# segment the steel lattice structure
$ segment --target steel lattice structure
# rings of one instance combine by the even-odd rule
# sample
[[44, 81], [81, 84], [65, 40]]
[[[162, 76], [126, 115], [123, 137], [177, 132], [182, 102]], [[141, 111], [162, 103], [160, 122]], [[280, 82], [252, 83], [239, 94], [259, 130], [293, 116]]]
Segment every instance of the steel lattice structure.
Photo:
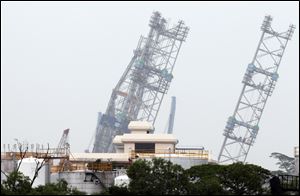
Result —
[[259, 129], [259, 123], [268, 98], [272, 93], [278, 78], [278, 69], [288, 42], [291, 38], [295, 28], [295, 25], [290, 25], [287, 31], [280, 33], [273, 30], [271, 26], [272, 18], [271, 16], [265, 16], [264, 20], [261, 27], [262, 33], [256, 52], [252, 61], [248, 66], [242, 82], [243, 83], [243, 87], [233, 114], [228, 120], [223, 134], [225, 137], [218, 159], [218, 163], [227, 162], [236, 162], [238, 161], [245, 162], [246, 159], [251, 146], [253, 145]]
[[164, 96], [167, 92], [173, 77], [172, 72], [179, 52], [183, 41], [185, 41], [189, 28], [185, 26], [183, 21], [179, 21], [177, 25], [169, 28], [167, 21], [163, 18], [159, 12], [154, 12], [149, 22], [150, 30], [147, 37], [141, 36], [138, 43], [136, 50], [134, 50], [134, 55], [121, 78], [113, 90], [106, 112], [98, 117], [98, 121], [94, 145], [93, 152], [113, 152], [112, 138], [116, 135], [128, 132], [127, 128], [128, 124], [131, 120], [146, 120], [154, 124]]

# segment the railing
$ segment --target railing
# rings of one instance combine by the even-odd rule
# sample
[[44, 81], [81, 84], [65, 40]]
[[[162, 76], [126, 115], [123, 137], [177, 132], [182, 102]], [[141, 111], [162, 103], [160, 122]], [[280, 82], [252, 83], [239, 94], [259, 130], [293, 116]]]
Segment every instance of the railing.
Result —
[[299, 176], [289, 175], [280, 175], [278, 176], [280, 180], [280, 184], [283, 191], [299, 191]]
[[156, 157], [169, 158], [184, 158], [182, 157], [189, 158], [193, 158], [208, 159], [209, 155], [208, 151], [204, 150], [194, 149], [179, 149], [181, 150], [158, 149], [152, 150], [154, 149], [148, 150], [150, 149], [141, 149], [137, 150], [131, 150], [131, 158], [152, 158]]
[[[26, 153], [24, 152], [22, 152], [22, 156], [24, 156], [24, 158], [34, 157], [35, 158], [42, 158], [53, 159], [57, 158], [59, 159], [64, 158], [68, 158], [69, 156], [67, 152], [66, 152], [59, 154], [58, 155], [56, 149], [48, 149], [50, 150], [44, 149], [40, 149], [39, 151], [33, 152], [27, 151]], [[1, 159], [10, 160], [17, 160], [21, 159], [21, 153], [19, 152], [2, 152], [1, 155]], [[24, 155], [25, 154], [25, 157]]]
[[97, 171], [112, 171], [113, 167], [111, 162], [106, 162], [100, 163], [102, 162], [98, 163], [100, 162], [92, 162], [87, 164], [87, 168], [90, 170]]

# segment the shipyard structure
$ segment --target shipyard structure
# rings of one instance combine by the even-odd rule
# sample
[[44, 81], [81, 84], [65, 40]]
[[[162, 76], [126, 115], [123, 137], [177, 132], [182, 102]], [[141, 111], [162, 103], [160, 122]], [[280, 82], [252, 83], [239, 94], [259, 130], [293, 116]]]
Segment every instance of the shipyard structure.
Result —
[[[184, 168], [189, 168], [194, 165], [207, 164], [209, 161], [209, 152], [202, 147], [177, 147], [178, 141], [173, 134], [153, 134], [154, 127], [151, 123], [144, 121], [131, 121], [128, 126], [129, 132], [122, 135], [118, 135], [114, 137], [113, 142], [116, 152], [110, 153], [70, 153], [68, 144], [57, 153], [57, 148], [53, 149], [43, 148], [28, 149], [24, 157], [24, 149], [21, 153], [18, 149], [12, 149], [1, 154], [1, 169], [7, 173], [12, 172], [18, 164], [23, 155], [23, 161], [19, 170], [29, 177], [33, 177], [36, 166], [36, 161], [42, 162], [43, 160], [47, 161], [42, 170], [40, 170], [39, 175], [35, 182], [34, 186], [51, 182], [55, 182], [59, 179], [65, 179], [71, 187], [78, 187], [78, 190], [87, 192], [89, 194], [100, 192], [105, 188], [109, 187], [117, 183], [118, 177], [126, 175], [126, 170], [132, 163], [138, 159], [143, 159], [150, 160], [153, 158], [161, 158], [180, 165]], [[1, 180], [5, 180], [5, 176], [1, 174]]]
[[[173, 96], [167, 131], [163, 134], [154, 132], [154, 125], [164, 97], [167, 93], [173, 78], [173, 70], [182, 44], [186, 39], [189, 29], [182, 20], [172, 26], [163, 18], [159, 12], [154, 12], [150, 19], [149, 25], [150, 29], [148, 35], [140, 37], [132, 58], [123, 74], [112, 92], [107, 108], [103, 113], [99, 112], [96, 129], [93, 138], [93, 148], [90, 153], [89, 146], [84, 153], [78, 153], [70, 152], [70, 146], [68, 142], [69, 129], [64, 130], [60, 141], [56, 148], [19, 142], [13, 145], [3, 145], [1, 152], [1, 182], [6, 179], [7, 174], [17, 169], [32, 179], [35, 175], [37, 167], [41, 166], [33, 187], [50, 182], [55, 182], [59, 179], [65, 179], [69, 185], [89, 194], [98, 193], [113, 185], [118, 185], [129, 180], [126, 176], [126, 169], [138, 159], [144, 159], [161, 158], [180, 165], [186, 169], [196, 165], [212, 163], [218, 164], [210, 158], [208, 150], [203, 147], [178, 147], [179, 140], [173, 135], [173, 127], [176, 104], [176, 100]], [[243, 87], [233, 114], [228, 120], [223, 135], [225, 136], [218, 159], [218, 163], [224, 163], [240, 161], [245, 162], [250, 149], [253, 145], [259, 129], [259, 125], [267, 100], [272, 94], [279, 77], [278, 70], [283, 55], [288, 42], [291, 38], [295, 29], [295, 25], [290, 25], [287, 31], [277, 32], [271, 27], [272, 17], [266, 16], [261, 27], [262, 33], [255, 55], [248, 66], [242, 82]], [[295, 150], [295, 161], [296, 169], [295, 174], [299, 176], [299, 146]]]

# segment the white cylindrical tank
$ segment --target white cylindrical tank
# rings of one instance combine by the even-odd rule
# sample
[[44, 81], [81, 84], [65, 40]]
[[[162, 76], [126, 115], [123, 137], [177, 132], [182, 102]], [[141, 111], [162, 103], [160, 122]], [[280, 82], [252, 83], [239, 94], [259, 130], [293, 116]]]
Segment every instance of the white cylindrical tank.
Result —
[[[19, 170], [21, 172], [26, 176], [27, 176], [32, 180], [34, 176], [37, 167], [37, 163], [40, 163], [44, 160], [42, 159], [32, 158], [32, 157], [30, 158], [25, 158], [23, 159], [20, 167]], [[39, 185], [44, 185], [49, 182], [49, 166], [50, 165], [46, 164], [39, 170], [38, 175], [33, 184], [32, 187], [36, 187]], [[18, 162], [19, 165], [20, 161], [20, 159]]]
[[130, 182], [130, 180], [128, 176], [126, 175], [120, 175], [122, 176], [117, 176], [114, 180], [114, 185], [120, 187], [124, 186], [128, 187], [128, 186]]
[[102, 192], [104, 190], [102, 186], [97, 183], [96, 184], [96, 179], [92, 180], [91, 176], [86, 176], [86, 172], [84, 171], [64, 171], [57, 174], [53, 173], [51, 175], [51, 182], [58, 182], [55, 180], [63, 179], [67, 181], [68, 185], [68, 187], [76, 188], [80, 191], [86, 192], [89, 195], [96, 193]]

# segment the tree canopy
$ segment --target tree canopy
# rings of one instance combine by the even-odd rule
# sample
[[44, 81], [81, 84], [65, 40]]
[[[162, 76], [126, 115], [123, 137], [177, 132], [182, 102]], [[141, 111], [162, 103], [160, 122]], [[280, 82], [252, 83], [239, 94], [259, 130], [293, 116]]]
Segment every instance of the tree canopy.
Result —
[[222, 169], [219, 175], [220, 182], [224, 189], [228, 191], [233, 194], [242, 195], [260, 195], [266, 192], [266, 189], [263, 188], [263, 186], [271, 176], [271, 175], [270, 171], [263, 168], [259, 166], [251, 164], [244, 164], [240, 162], [236, 163], [234, 163], [226, 166]]
[[223, 165], [209, 164], [194, 166], [189, 169], [185, 170], [180, 166], [162, 159], [153, 159], [152, 161], [140, 160], [136, 161], [128, 170], [128, 175], [131, 180], [129, 187], [129, 191], [136, 194], [148, 194], [157, 195], [182, 194], [180, 195], [189, 194], [212, 195], [234, 194], [241, 195], [255, 195], [266, 194], [268, 190], [264, 186], [271, 177], [271, 172], [259, 166], [248, 164], [244, 164], [239, 162], [228, 165]]
[[222, 194], [226, 192], [224, 191], [223, 190], [219, 177], [219, 175], [224, 166], [220, 165], [207, 164], [205, 165], [200, 165], [192, 167], [189, 169], [187, 171], [189, 175], [190, 180], [189, 187], [189, 194], [211, 195]]
[[269, 189], [266, 183], [271, 177], [271, 172], [259, 166], [251, 164], [244, 164], [240, 162], [227, 165], [207, 164], [194, 166], [189, 169], [185, 170], [180, 166], [162, 159], [153, 159], [152, 161], [140, 160], [136, 161], [128, 170], [128, 175], [131, 180], [128, 191], [135, 194], [169, 195], [174, 194], [180, 194], [182, 195], [187, 194], [210, 195], [255, 195], [268, 194]]
[[279, 165], [279, 168], [284, 170], [287, 174], [293, 174], [296, 168], [295, 167], [295, 158], [291, 157], [288, 156], [281, 153], [276, 152], [272, 152], [274, 153], [271, 153], [270, 157], [272, 157], [279, 160], [278, 161], [276, 164]]
[[31, 190], [31, 181], [29, 177], [28, 176], [24, 176], [21, 172], [17, 171], [13, 171], [7, 176], [7, 180], [4, 181], [2, 185], [1, 183], [1, 196], [2, 194], [7, 195], [19, 195], [28, 194]]
[[172, 164], [171, 162], [163, 159], [153, 159], [152, 161], [140, 160], [136, 161], [128, 170], [127, 173], [131, 181], [129, 187], [130, 192], [137, 194], [165, 195], [168, 194], [187, 194], [187, 185], [189, 181], [188, 177], [185, 171], [181, 166]]

